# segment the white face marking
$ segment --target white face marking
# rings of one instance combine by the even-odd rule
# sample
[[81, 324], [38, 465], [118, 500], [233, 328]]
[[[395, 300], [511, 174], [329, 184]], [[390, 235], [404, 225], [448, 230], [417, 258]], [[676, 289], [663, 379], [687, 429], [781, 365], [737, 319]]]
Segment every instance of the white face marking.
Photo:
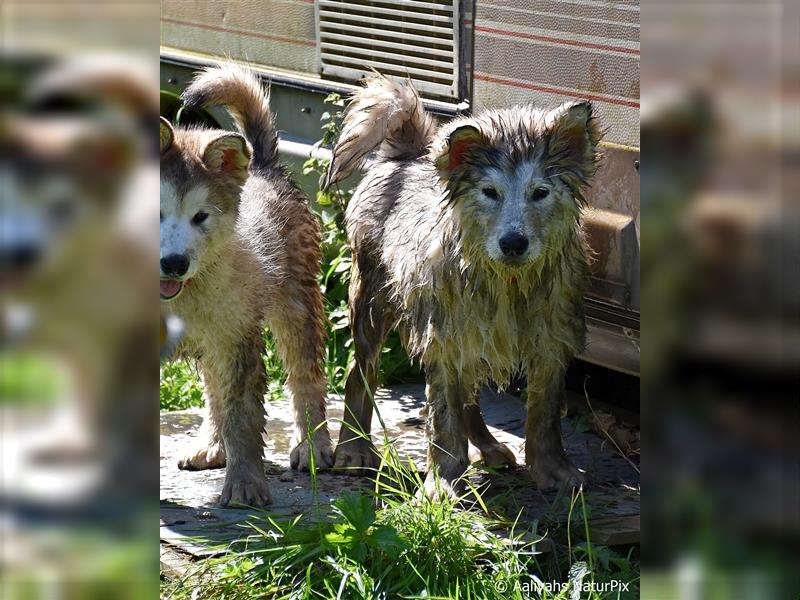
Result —
[[[209, 243], [209, 235], [218, 217], [219, 209], [209, 201], [209, 189], [202, 184], [191, 188], [181, 197], [173, 183], [161, 180], [160, 189], [161, 222], [160, 227], [160, 259], [175, 255], [185, 256], [189, 261], [188, 271], [180, 278], [185, 280], [194, 276], [200, 267], [204, 253]], [[206, 215], [205, 220], [199, 221], [199, 215]]]
[[[529, 161], [517, 165], [513, 172], [494, 168], [487, 169], [483, 177], [479, 180], [474, 194], [481, 211], [486, 214], [484, 225], [486, 231], [485, 250], [489, 257], [495, 260], [522, 263], [535, 259], [541, 253], [544, 240], [547, 236], [547, 218], [551, 213], [557, 200], [559, 186], [545, 176], [540, 165], [535, 162]], [[509, 237], [527, 241], [527, 247], [518, 255], [510, 257], [502, 250], [501, 239]]]

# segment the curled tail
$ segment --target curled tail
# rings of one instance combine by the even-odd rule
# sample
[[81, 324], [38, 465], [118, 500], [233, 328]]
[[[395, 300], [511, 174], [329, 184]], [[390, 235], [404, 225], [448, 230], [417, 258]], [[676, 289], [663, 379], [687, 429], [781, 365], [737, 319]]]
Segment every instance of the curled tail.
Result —
[[355, 93], [346, 111], [341, 134], [333, 150], [333, 156], [323, 187], [327, 187], [349, 176], [360, 164], [365, 155], [377, 147], [380, 157], [390, 159], [412, 159], [424, 155], [435, 130], [434, 121], [425, 111], [420, 97], [410, 82], [397, 83], [377, 74], [367, 81], [364, 88]]
[[276, 166], [278, 159], [278, 142], [274, 119], [269, 106], [269, 95], [265, 91], [257, 77], [250, 71], [230, 65], [205, 69], [199, 73], [185, 90], [182, 97], [187, 106], [202, 108], [220, 105], [226, 106], [237, 127], [253, 147], [251, 169], [264, 169]]

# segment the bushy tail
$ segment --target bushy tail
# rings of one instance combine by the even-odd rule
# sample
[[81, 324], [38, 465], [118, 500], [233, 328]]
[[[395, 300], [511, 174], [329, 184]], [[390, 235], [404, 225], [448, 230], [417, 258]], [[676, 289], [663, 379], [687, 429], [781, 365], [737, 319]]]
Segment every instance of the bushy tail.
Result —
[[377, 147], [379, 156], [390, 159], [414, 159], [424, 154], [435, 130], [434, 121], [425, 111], [421, 100], [411, 82], [397, 83], [377, 74], [366, 82], [365, 88], [355, 93], [346, 111], [341, 134], [333, 150], [333, 157], [323, 187], [327, 187], [349, 176], [361, 163], [365, 155]]
[[274, 119], [269, 106], [269, 97], [256, 76], [248, 70], [231, 65], [209, 68], [199, 73], [185, 90], [182, 97], [185, 104], [192, 107], [203, 108], [220, 105], [225, 105], [240, 131], [253, 147], [253, 155], [250, 168], [262, 169], [274, 167], [277, 163], [278, 142]]

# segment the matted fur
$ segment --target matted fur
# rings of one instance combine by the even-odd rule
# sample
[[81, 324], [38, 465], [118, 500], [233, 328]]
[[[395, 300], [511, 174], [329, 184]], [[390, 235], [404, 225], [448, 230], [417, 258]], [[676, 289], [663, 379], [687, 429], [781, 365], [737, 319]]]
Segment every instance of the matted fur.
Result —
[[[347, 413], [336, 452], [336, 466], [357, 468], [375, 466], [371, 445], [351, 433], [351, 428], [369, 430], [372, 411], [370, 396], [376, 382], [379, 351], [390, 327], [398, 326], [408, 352], [424, 365], [428, 387], [431, 466], [438, 470], [446, 484], [452, 484], [467, 466], [467, 435], [489, 463], [513, 463], [513, 455], [490, 435], [475, 404], [477, 389], [491, 379], [502, 387], [517, 371], [528, 373], [527, 463], [542, 488], [581, 478], [562, 449], [559, 419], [564, 370], [573, 356], [583, 347], [585, 334], [583, 296], [588, 275], [587, 252], [580, 223], [584, 190], [596, 168], [596, 149], [600, 133], [588, 102], [570, 103], [549, 111], [522, 106], [459, 118], [435, 130], [410, 84], [399, 84], [379, 76], [368, 81], [364, 90], [357, 92], [346, 113], [341, 140], [336, 146], [328, 181], [334, 183], [351, 172], [376, 145], [382, 132], [388, 132], [394, 158], [382, 154], [371, 164], [347, 208], [346, 224], [354, 258], [349, 299], [357, 362], [347, 382]], [[498, 239], [507, 229], [530, 241], [523, 256], [509, 259], [500, 253]], [[508, 198], [495, 201], [484, 194], [499, 192], [488, 181], [507, 186]], [[541, 189], [547, 189], [546, 201], [528, 199]], [[402, 147], [397, 133], [414, 142]]]
[[[263, 468], [264, 396], [268, 387], [262, 356], [264, 350], [263, 327], [269, 325], [288, 375], [287, 389], [294, 401], [295, 431], [290, 461], [293, 468], [309, 468], [308, 430], [315, 430], [313, 448], [317, 467], [332, 465], [331, 441], [325, 423], [326, 382], [322, 368], [324, 347], [323, 304], [316, 277], [320, 267], [320, 228], [301, 191], [294, 185], [277, 163], [275, 134], [267, 99], [253, 75], [240, 69], [225, 67], [205, 71], [185, 90], [186, 100], [200, 105], [223, 104], [229, 107], [248, 143], [229, 132], [199, 129], [174, 129], [162, 123], [161, 183], [162, 203], [205, 202], [212, 215], [197, 228], [202, 231], [203, 251], [190, 281], [174, 300], [162, 304], [165, 310], [184, 318], [186, 334], [178, 353], [199, 359], [205, 385], [207, 413], [197, 446], [180, 463], [181, 468], [200, 469], [228, 466], [221, 503], [257, 505], [270, 501]], [[240, 171], [252, 154], [249, 173]], [[162, 239], [169, 234], [162, 221]]]

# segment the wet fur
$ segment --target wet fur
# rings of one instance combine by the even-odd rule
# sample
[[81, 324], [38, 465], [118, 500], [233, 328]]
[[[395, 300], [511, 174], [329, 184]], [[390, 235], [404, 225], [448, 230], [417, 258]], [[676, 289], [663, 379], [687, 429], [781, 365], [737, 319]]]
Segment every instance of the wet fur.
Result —
[[[353, 429], [369, 431], [380, 349], [390, 328], [398, 326], [409, 354], [421, 361], [426, 374], [429, 409], [429, 495], [434, 493], [432, 472], [438, 471], [447, 490], [467, 468], [467, 438], [478, 447], [489, 464], [513, 464], [513, 454], [489, 434], [476, 403], [477, 390], [490, 379], [501, 386], [522, 369], [527, 375], [526, 463], [543, 489], [582, 478], [566, 457], [561, 441], [560, 412], [565, 368], [585, 342], [583, 295], [588, 277], [587, 252], [580, 223], [584, 189], [595, 171], [600, 133], [588, 103], [570, 103], [548, 112], [525, 105], [458, 119], [435, 130], [412, 87], [376, 77], [357, 93], [348, 110], [327, 183], [335, 183], [352, 171], [375, 146], [375, 131], [384, 132], [376, 161], [370, 164], [349, 205], [345, 219], [354, 261], [350, 291], [350, 312], [357, 359], [346, 384], [346, 415], [336, 452], [336, 466], [358, 470], [377, 464], [371, 444], [352, 433]], [[549, 187], [548, 209], [519, 201], [516, 216], [490, 206], [479, 190], [490, 171], [516, 186], [526, 168], [535, 182]], [[507, 220], [533, 240], [525, 262], [511, 264], [497, 259], [495, 235]]]
[[295, 428], [290, 461], [293, 468], [309, 468], [308, 431], [315, 430], [313, 447], [317, 467], [332, 466], [332, 448], [325, 421], [326, 382], [322, 368], [324, 347], [323, 304], [316, 278], [320, 265], [320, 229], [303, 195], [277, 163], [277, 140], [266, 96], [254, 76], [242, 70], [225, 67], [202, 72], [183, 96], [188, 104], [202, 106], [225, 104], [249, 142], [245, 154], [253, 154], [244, 184], [211, 175], [202, 158], [211, 141], [229, 133], [196, 129], [175, 129], [161, 160], [162, 188], [179, 196], [205, 185], [215, 213], [206, 233], [207, 241], [198, 270], [178, 298], [163, 304], [165, 310], [179, 315], [185, 322], [186, 335], [178, 353], [198, 359], [206, 391], [206, 415], [197, 445], [180, 463], [181, 469], [228, 468], [220, 503], [256, 505], [268, 503], [270, 499], [263, 468], [264, 397], [268, 385], [262, 357], [264, 351], [263, 328], [267, 324], [275, 338], [287, 375], [287, 389], [294, 402]]

